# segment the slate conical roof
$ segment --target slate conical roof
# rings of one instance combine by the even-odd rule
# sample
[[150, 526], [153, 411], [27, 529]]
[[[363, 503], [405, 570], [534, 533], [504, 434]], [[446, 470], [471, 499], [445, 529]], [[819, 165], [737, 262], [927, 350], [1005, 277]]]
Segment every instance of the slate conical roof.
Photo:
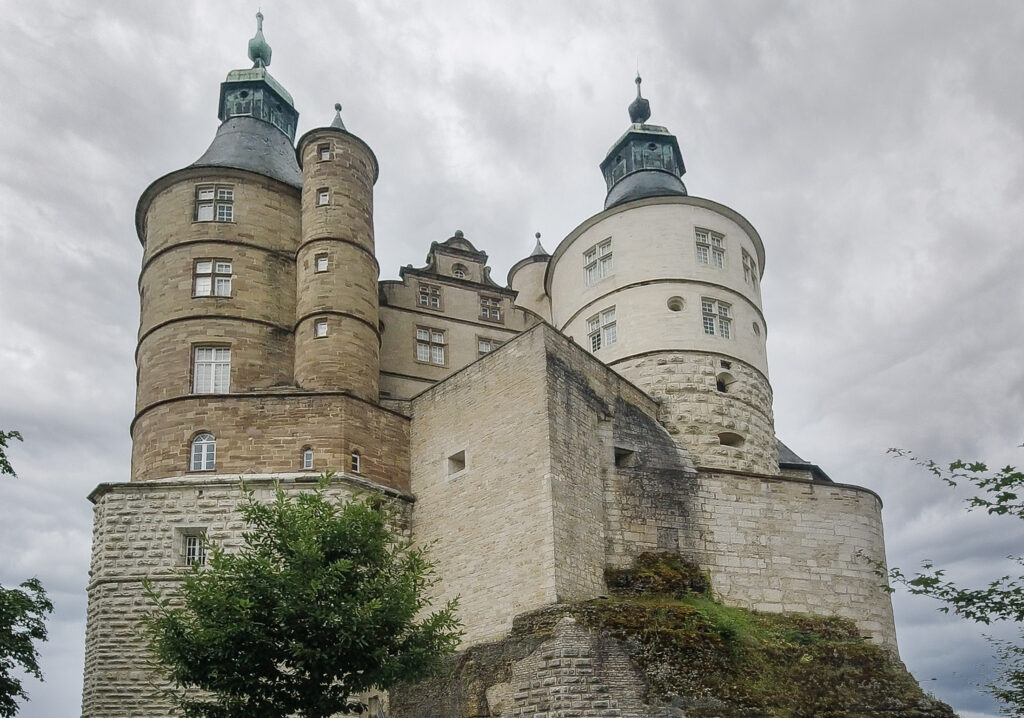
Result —
[[298, 115], [291, 96], [267, 71], [271, 58], [271, 50], [262, 33], [262, 13], [257, 13], [257, 33], [248, 43], [248, 54], [254, 65], [249, 69], [232, 70], [221, 85], [218, 115], [222, 122], [211, 145], [191, 167], [223, 167], [251, 171], [296, 187], [301, 187], [301, 174], [295, 154], [294, 139]]

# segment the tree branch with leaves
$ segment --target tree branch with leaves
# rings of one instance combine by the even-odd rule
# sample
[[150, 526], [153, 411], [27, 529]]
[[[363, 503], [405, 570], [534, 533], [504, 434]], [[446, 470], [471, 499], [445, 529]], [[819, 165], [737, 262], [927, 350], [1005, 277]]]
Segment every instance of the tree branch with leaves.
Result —
[[[926, 596], [939, 600], [943, 604], [938, 610], [947, 613], [951, 611], [963, 618], [987, 625], [996, 620], [1017, 623], [1020, 639], [1016, 642], [988, 638], [995, 648], [1001, 671], [998, 681], [983, 687], [998, 700], [1004, 715], [1024, 717], [1024, 596], [1024, 574], [1008, 574], [995, 579], [983, 588], [964, 588], [946, 577], [946, 572], [929, 561], [923, 561], [920, 570], [909, 576], [897, 567], [888, 571], [889, 581], [904, 586], [911, 594]], [[905, 450], [889, 449], [890, 453], [920, 465], [951, 487], [970, 485], [977, 493], [966, 500], [968, 510], [983, 509], [990, 515], [1015, 517], [1024, 520], [1024, 473], [1011, 465], [991, 472], [985, 463], [956, 460], [944, 466], [930, 459], [922, 459]], [[1008, 556], [1008, 560], [1020, 567], [1024, 565], [1024, 556]]]
[[[0, 718], [9, 718], [17, 714], [18, 707], [16, 699], [29, 700], [22, 683], [15, 673], [18, 669], [42, 681], [42, 675], [38, 662], [39, 657], [36, 642], [46, 641], [47, 635], [45, 617], [54, 609], [38, 579], [32, 578], [22, 583], [19, 588], [7, 589], [0, 585]], [[23, 440], [19, 431], [0, 431], [0, 475], [17, 476], [6, 454], [9, 439]]]

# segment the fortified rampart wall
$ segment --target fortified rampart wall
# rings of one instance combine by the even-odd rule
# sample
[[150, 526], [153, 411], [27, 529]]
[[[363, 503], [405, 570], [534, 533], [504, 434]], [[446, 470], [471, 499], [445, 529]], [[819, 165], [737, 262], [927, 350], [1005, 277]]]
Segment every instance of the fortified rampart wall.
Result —
[[[139, 631], [141, 617], [153, 607], [144, 593], [141, 582], [147, 578], [159, 593], [172, 593], [185, 572], [184, 543], [186, 536], [204, 534], [209, 543], [230, 550], [241, 545], [245, 525], [237, 508], [244, 498], [237, 478], [219, 479], [102, 484], [90, 497], [94, 504], [94, 527], [88, 605], [82, 718], [163, 718], [175, 715], [159, 692], [164, 686], [152, 671], [145, 641]], [[358, 492], [381, 487], [354, 477], [339, 477], [326, 489], [328, 497], [344, 502]], [[279, 484], [290, 494], [311, 489], [318, 477], [278, 477]], [[246, 483], [263, 502], [272, 500], [274, 483], [270, 478], [247, 477]], [[408, 517], [409, 498], [390, 490], [403, 515]]]

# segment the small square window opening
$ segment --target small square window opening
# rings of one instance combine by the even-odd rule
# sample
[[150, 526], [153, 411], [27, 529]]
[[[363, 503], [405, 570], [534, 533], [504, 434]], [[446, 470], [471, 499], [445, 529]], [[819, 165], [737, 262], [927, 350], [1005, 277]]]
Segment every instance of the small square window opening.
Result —
[[315, 273], [320, 273], [328, 271], [328, 253], [321, 253], [314, 256]]
[[328, 337], [328, 323], [326, 319], [316, 320], [314, 327], [314, 337], [319, 338]]
[[448, 476], [453, 476], [462, 472], [466, 469], [466, 457], [465, 450], [462, 450], [448, 457], [447, 462], [447, 472]]

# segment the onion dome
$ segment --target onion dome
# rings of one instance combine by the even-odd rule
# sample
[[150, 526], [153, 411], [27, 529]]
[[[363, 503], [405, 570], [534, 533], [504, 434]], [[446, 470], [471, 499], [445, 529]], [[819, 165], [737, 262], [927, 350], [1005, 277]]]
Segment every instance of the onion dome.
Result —
[[210, 147], [192, 166], [197, 167], [225, 167], [251, 171], [297, 187], [301, 186], [301, 172], [295, 157], [294, 141], [298, 115], [291, 96], [266, 69], [271, 60], [271, 50], [262, 33], [263, 13], [257, 13], [257, 33], [248, 43], [248, 56], [254, 63], [252, 68], [232, 70], [221, 85], [218, 116], [222, 123]]
[[646, 124], [650, 116], [650, 102], [641, 95], [641, 78], [639, 74], [635, 80], [637, 87], [637, 97], [628, 107], [631, 126], [610, 149], [600, 166], [607, 185], [605, 210], [635, 199], [660, 196], [686, 196], [687, 192], [681, 177], [685, 172], [685, 166], [676, 138], [664, 127]]
[[635, 80], [637, 87], [637, 97], [630, 105], [628, 109], [632, 124], [641, 124], [647, 121], [650, 117], [650, 104], [648, 100], [642, 97], [641, 92], [642, 77], [638, 74]]

